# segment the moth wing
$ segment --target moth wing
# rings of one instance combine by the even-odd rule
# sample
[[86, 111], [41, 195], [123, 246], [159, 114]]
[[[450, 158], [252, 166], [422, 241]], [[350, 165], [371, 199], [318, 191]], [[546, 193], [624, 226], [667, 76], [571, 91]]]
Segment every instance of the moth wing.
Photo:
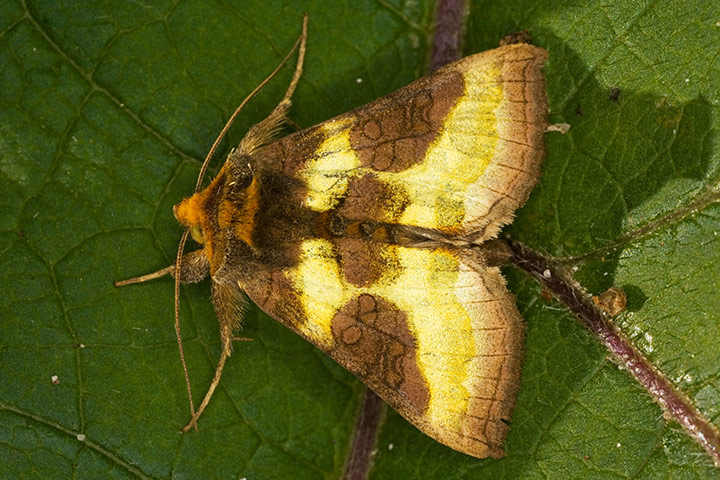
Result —
[[286, 137], [256, 152], [258, 164], [281, 170], [283, 175], [297, 177], [304, 182], [302, 205], [319, 212], [334, 210], [347, 219], [407, 225], [435, 229], [454, 235], [470, 236], [476, 242], [495, 236], [501, 227], [511, 221], [513, 212], [525, 202], [538, 177], [543, 156], [547, 109], [544, 79], [541, 70], [547, 55], [544, 49], [524, 44], [516, 44], [469, 56], [382, 98], [316, 126]]
[[524, 329], [519, 313], [498, 269], [478, 266], [478, 258], [467, 252], [458, 254], [449, 250], [414, 249], [353, 239], [328, 240], [313, 239], [302, 242], [298, 265], [288, 270], [262, 270], [250, 284], [241, 285], [251, 299], [267, 313], [316, 345], [357, 376], [392, 407], [423, 432], [452, 448], [480, 458], [504, 456], [502, 448], [518, 387], [523, 351]]

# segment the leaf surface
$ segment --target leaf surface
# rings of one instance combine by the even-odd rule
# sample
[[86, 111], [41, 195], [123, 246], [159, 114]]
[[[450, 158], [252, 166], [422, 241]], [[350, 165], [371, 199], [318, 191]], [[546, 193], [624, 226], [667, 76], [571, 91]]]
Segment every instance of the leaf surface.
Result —
[[[254, 308], [247, 315], [244, 335], [253, 340], [239, 343], [197, 433], [178, 434], [190, 414], [172, 324], [172, 280], [166, 279], [116, 290], [113, 281], [162, 268], [173, 260], [180, 232], [170, 208], [192, 190], [201, 160], [232, 110], [280, 62], [299, 34], [303, 11], [311, 15], [306, 69], [294, 98], [293, 120], [307, 127], [397, 89], [425, 73], [432, 40], [434, 2], [427, 1], [281, 2], [277, 1], [211, 2], [63, 2], [6, 0], [0, 8], [0, 267], [0, 478], [339, 478], [344, 470], [364, 389], [356, 379], [314, 348]], [[627, 291], [629, 307], [617, 320], [624, 333], [716, 424], [720, 423], [720, 262], [718, 185], [720, 102], [720, 18], [714, 1], [661, 2], [470, 2], [464, 41], [465, 54], [492, 48], [505, 33], [525, 29], [551, 54], [546, 69], [552, 122], [571, 124], [568, 134], [547, 134], [548, 155], [540, 183], [507, 232], [514, 238], [580, 268], [575, 277], [594, 295], [616, 284]], [[712, 478], [718, 476], [704, 452], [675, 425], [664, 420], [660, 408], [561, 305], [543, 300], [540, 287], [523, 273], [507, 267], [509, 285], [528, 324], [526, 357], [518, 404], [511, 425], [506, 458], [479, 460], [454, 452], [423, 435], [389, 409], [381, 427], [370, 478], [386, 478]], [[182, 288], [181, 306], [184, 342], [196, 398], [207, 388], [221, 347], [207, 282]], [[287, 67], [245, 110], [222, 148], [226, 151], [281, 98], [292, 71]], [[621, 89], [616, 102], [609, 98], [612, 87]]]

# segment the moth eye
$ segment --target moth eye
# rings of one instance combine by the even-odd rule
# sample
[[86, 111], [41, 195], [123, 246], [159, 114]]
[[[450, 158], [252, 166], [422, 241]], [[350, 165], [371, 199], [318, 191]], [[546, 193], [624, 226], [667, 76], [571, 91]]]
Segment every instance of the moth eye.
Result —
[[205, 241], [204, 234], [202, 230], [199, 225], [193, 225], [190, 229], [190, 233], [193, 239], [197, 242], [204, 245]]

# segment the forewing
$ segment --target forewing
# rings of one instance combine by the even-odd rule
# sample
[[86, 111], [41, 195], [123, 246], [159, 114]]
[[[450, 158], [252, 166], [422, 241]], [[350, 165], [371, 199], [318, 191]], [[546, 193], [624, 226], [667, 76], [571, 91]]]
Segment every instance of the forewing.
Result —
[[344, 239], [334, 242], [322, 238], [302, 242], [298, 265], [288, 270], [262, 270], [250, 283], [242, 286], [252, 300], [267, 313], [316, 345], [357, 376], [398, 412], [426, 434], [455, 449], [477, 457], [503, 456], [502, 446], [518, 388], [524, 336], [521, 318], [498, 270], [482, 266], [482, 258], [468, 250], [459, 254], [449, 250], [412, 249], [356, 239]]
[[537, 180], [544, 152], [543, 137], [546, 126], [547, 107], [544, 80], [541, 70], [547, 55], [543, 49], [525, 44], [507, 46], [467, 57], [389, 95], [319, 125], [286, 137], [255, 153], [257, 164], [276, 169], [305, 182], [303, 205], [317, 212], [333, 210], [343, 217], [352, 220], [399, 224], [440, 230], [450, 235], [467, 236], [478, 242], [495, 236], [501, 227], [510, 221], [515, 210], [524, 203]]

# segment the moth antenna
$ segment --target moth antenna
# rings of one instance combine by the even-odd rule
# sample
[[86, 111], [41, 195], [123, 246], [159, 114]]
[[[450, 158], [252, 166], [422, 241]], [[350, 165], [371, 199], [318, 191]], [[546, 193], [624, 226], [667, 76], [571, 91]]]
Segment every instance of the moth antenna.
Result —
[[308, 15], [304, 13], [302, 32], [291, 50], [273, 72], [260, 83], [243, 101], [236, 109], [214, 142], [205, 159], [201, 168], [196, 185], [195, 194], [201, 190], [202, 182], [210, 161], [220, 143], [235, 120], [248, 101], [254, 97], [280, 70], [289, 60], [299, 46], [298, 64], [289, 87], [281, 103], [287, 102], [297, 86], [302, 70], [302, 64], [304, 60], [307, 31]]
[[285, 63], [296, 48], [299, 46], [297, 65], [292, 78], [291, 82], [281, 103], [288, 101], [292, 96], [302, 74], [302, 70], [306, 48], [308, 16], [306, 12], [303, 17], [303, 23], [301, 35], [298, 39], [293, 49], [283, 63]]
[[307, 15], [305, 15], [303, 23], [303, 30], [301, 36], [298, 40], [300, 43], [297, 64], [291, 81], [283, 98], [265, 119], [251, 127], [241, 141], [238, 147], [240, 151], [248, 155], [258, 148], [269, 143], [276, 137], [284, 125], [290, 123], [287, 114], [292, 104], [291, 98], [296, 88], [302, 74], [303, 68], [306, 45], [307, 27]]
[[194, 427], [197, 431], [197, 421], [208, 404], [220, 380], [224, 366], [229, 355], [228, 353], [228, 349], [224, 348], [222, 352], [211, 384], [202, 402], [195, 413], [194, 411], [191, 419], [187, 425], [181, 429], [182, 433], [185, 433]]
[[[174, 278], [174, 310], [175, 320], [174, 324], [176, 333], [177, 342], [186, 383], [187, 388], [191, 414], [194, 419], [195, 415], [194, 403], [192, 396], [190, 380], [182, 342], [179, 314], [179, 296], [181, 275], [177, 274]], [[188, 226], [184, 231], [179, 244], [175, 265], [176, 271], [181, 273], [183, 251], [190, 229]]]

